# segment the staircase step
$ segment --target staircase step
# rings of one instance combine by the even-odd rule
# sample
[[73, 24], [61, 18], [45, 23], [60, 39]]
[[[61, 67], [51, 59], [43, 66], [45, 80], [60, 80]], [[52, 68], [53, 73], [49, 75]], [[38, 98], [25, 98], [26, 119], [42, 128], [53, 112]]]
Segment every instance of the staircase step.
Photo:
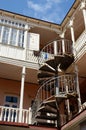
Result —
[[57, 118], [56, 114], [55, 116], [53, 115], [54, 116], [51, 115], [49, 116], [45, 114], [46, 115], [40, 115], [38, 116], [37, 114], [36, 119], [42, 119], [47, 120], [51, 120], [55, 121]]
[[45, 121], [47, 120], [41, 119], [36, 119], [36, 123], [39, 127], [39, 125], [42, 126], [49, 126], [47, 127], [51, 126], [49, 127], [55, 127], [55, 122], [53, 120], [53, 122], [49, 120]]
[[50, 79], [50, 77], [48, 78], [40, 78], [38, 79], [38, 83], [41, 85]]
[[52, 59], [47, 60], [46, 63], [53, 68], [56, 69], [57, 67], [61, 62], [63, 58], [63, 56], [59, 55], [56, 56]]
[[57, 114], [57, 112], [56, 108], [52, 107], [48, 105], [45, 105], [41, 106], [38, 110], [38, 112], [46, 112], [50, 113]]
[[54, 76], [54, 74], [46, 71], [39, 71], [38, 74], [38, 78], [46, 78]]
[[40, 68], [39, 70], [51, 72], [55, 73], [55, 69], [46, 63], [44, 63]]
[[73, 55], [66, 55], [65, 53], [63, 60], [61, 61], [60, 68], [61, 70], [65, 70], [73, 63], [74, 59]]

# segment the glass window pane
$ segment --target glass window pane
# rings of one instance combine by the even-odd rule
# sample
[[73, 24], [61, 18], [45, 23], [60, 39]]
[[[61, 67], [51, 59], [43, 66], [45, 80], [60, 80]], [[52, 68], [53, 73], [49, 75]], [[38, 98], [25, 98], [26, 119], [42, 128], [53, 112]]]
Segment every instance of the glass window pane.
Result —
[[11, 45], [16, 45], [16, 41], [17, 31], [16, 29], [12, 29], [10, 42]]
[[19, 30], [19, 37], [18, 42], [18, 46], [23, 47], [24, 41], [24, 31], [23, 30]]
[[6, 96], [6, 102], [17, 103], [18, 102], [18, 98], [16, 97], [10, 96]]
[[2, 40], [2, 42], [7, 44], [8, 42], [9, 30], [9, 28], [8, 27], [4, 27], [3, 35]]
[[10, 96], [6, 96], [6, 102], [11, 102], [11, 97]]
[[11, 97], [13, 98], [13, 102], [16, 103], [18, 102], [18, 98], [16, 97]]

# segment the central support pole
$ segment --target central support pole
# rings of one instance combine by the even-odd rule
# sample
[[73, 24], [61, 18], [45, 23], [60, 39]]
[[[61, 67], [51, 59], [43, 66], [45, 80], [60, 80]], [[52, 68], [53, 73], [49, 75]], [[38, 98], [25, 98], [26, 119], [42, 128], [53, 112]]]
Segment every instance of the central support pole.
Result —
[[75, 64], [75, 68], [76, 80], [77, 89], [78, 99], [78, 109], [80, 109], [81, 105], [81, 101], [80, 90], [79, 86], [78, 73], [78, 68]]

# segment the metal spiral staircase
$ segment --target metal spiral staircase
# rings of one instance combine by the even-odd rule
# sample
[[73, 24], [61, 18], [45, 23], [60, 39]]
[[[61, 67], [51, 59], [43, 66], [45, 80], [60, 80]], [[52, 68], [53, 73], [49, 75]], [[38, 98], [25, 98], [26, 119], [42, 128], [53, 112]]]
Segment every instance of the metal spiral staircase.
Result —
[[[77, 75], [73, 73], [67, 73], [66, 75], [66, 71], [70, 65], [74, 62], [74, 58], [72, 46], [72, 42], [68, 40], [64, 39], [62, 39], [60, 40], [54, 41], [50, 43], [43, 48], [40, 53], [39, 60], [38, 83], [39, 81], [40, 87], [39, 89], [38, 89], [36, 97], [32, 106], [32, 123], [36, 125], [50, 126], [53, 127], [60, 127], [73, 117], [72, 115], [76, 114], [78, 110], [77, 97], [78, 99], [77, 84]], [[73, 105], [74, 103], [75, 105], [75, 106]]]

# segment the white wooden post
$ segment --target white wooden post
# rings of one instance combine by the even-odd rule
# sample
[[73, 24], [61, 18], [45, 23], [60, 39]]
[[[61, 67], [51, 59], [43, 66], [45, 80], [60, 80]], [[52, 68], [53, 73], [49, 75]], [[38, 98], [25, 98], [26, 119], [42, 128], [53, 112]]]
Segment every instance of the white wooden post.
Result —
[[77, 87], [76, 85], [77, 89], [78, 99], [78, 107], [80, 110], [81, 104], [81, 99], [79, 86], [78, 73], [78, 68], [75, 64], [75, 68], [76, 78], [77, 85], [76, 83]]
[[75, 56], [74, 43], [75, 45], [75, 40], [74, 31], [73, 24], [73, 20], [70, 20], [70, 24], [69, 27], [70, 25], [71, 36], [73, 44], [73, 52]]
[[86, 4], [85, 1], [82, 1], [81, 6], [82, 11], [84, 19], [85, 28], [86, 30], [86, 6], [85, 8]]
[[65, 32], [63, 32], [60, 36], [62, 39], [62, 51], [64, 55], [65, 52], [65, 47], [64, 36]]
[[29, 109], [29, 124], [32, 124], [32, 110], [30, 106]]
[[58, 51], [57, 53], [57, 41], [54, 41], [54, 55], [57, 55]]
[[27, 51], [26, 48], [27, 50], [28, 40], [28, 31], [30, 28], [29, 29], [28, 25], [27, 23], [25, 27], [24, 38], [24, 51], [25, 49], [24, 56], [24, 60], [26, 60], [27, 55]]
[[[69, 121], [70, 119], [70, 103], [68, 98], [67, 101], [66, 99], [67, 104], [68, 116]], [[66, 84], [66, 92], [68, 95], [68, 86]]]
[[22, 71], [21, 84], [20, 97], [20, 108], [19, 106], [20, 110], [19, 117], [19, 122], [23, 121], [22, 120], [22, 113], [23, 105], [24, 93], [24, 88], [25, 76], [25, 68], [26, 70], [25, 66], [23, 66]]

